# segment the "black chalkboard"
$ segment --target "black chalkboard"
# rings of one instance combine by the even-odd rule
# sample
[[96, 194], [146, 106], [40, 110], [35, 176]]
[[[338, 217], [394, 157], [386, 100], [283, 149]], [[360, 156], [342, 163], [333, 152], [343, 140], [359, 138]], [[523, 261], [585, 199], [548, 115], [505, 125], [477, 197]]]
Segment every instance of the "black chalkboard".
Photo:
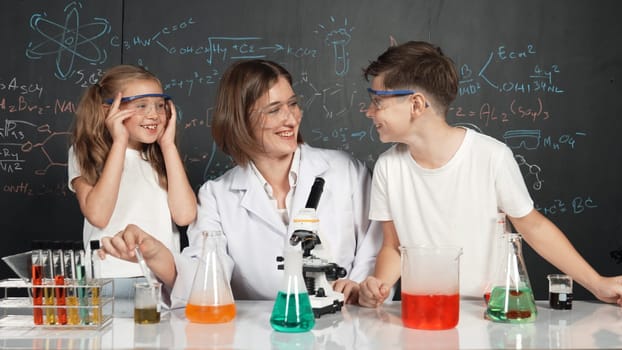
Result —
[[[389, 146], [379, 143], [375, 130], [365, 115], [367, 97], [361, 69], [393, 42], [428, 40], [440, 46], [455, 62], [461, 76], [460, 91], [448, 117], [452, 124], [465, 125], [504, 141], [513, 149], [538, 209], [556, 223], [597, 270], [605, 275], [622, 274], [622, 219], [618, 213], [622, 205], [620, 147], [615, 140], [622, 128], [618, 105], [622, 90], [622, 47], [619, 43], [622, 26], [616, 1], [560, 0], [441, 2], [432, 0], [258, 1], [132, 1], [13, 2], [0, 4], [3, 20], [0, 35], [5, 47], [0, 70], [0, 171], [3, 229], [9, 243], [0, 247], [1, 256], [28, 250], [31, 239], [81, 239], [82, 218], [75, 199], [66, 186], [66, 157], [72, 113], [84, 86], [94, 83], [105, 68], [121, 63], [142, 64], [160, 77], [167, 93], [173, 96], [179, 111], [180, 149], [194, 189], [229, 168], [233, 163], [213, 145], [210, 128], [214, 95], [219, 78], [227, 66], [236, 60], [259, 57], [277, 61], [293, 72], [295, 90], [305, 97], [302, 129], [305, 141], [314, 146], [346, 150], [372, 167], [379, 154]], [[527, 248], [525, 255], [536, 298], [547, 298], [546, 274], [557, 271]], [[584, 289], [575, 288], [576, 298], [593, 298]], [[6, 266], [1, 266], [0, 278], [12, 275]]]

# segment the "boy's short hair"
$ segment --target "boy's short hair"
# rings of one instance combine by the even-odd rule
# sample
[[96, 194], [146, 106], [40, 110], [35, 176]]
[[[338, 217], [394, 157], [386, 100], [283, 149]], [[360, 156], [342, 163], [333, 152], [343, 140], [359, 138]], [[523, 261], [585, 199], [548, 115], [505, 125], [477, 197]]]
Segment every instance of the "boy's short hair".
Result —
[[367, 81], [382, 74], [385, 89], [401, 89], [410, 88], [422, 90], [431, 95], [433, 103], [446, 113], [449, 106], [456, 97], [458, 86], [458, 75], [452, 60], [443, 54], [440, 48], [429, 43], [420, 41], [410, 41], [403, 44], [390, 47], [366, 68], [363, 73]]

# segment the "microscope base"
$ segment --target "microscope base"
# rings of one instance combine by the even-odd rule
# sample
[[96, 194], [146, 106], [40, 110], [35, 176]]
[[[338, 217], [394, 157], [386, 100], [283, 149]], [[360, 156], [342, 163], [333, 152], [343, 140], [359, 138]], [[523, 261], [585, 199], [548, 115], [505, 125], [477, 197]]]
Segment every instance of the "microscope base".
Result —
[[319, 318], [323, 315], [340, 311], [344, 304], [343, 300], [335, 299], [331, 301], [326, 297], [318, 298], [311, 296], [310, 299], [312, 307], [313, 312], [315, 316], [315, 318]]

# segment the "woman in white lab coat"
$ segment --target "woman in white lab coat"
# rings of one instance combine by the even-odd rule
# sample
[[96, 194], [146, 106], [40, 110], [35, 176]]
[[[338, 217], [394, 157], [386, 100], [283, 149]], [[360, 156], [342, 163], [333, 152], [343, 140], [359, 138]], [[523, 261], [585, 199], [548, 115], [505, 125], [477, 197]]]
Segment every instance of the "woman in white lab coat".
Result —
[[132, 248], [138, 243], [149, 266], [167, 286], [174, 286], [171, 295], [173, 306], [184, 305], [190, 293], [196, 264], [191, 257], [199, 255], [202, 244], [202, 231], [221, 230], [226, 237], [232, 290], [236, 299], [273, 299], [277, 295], [283, 272], [277, 269], [276, 257], [282, 255], [293, 231], [293, 218], [306, 203], [312, 185], [317, 175], [325, 179], [325, 186], [317, 208], [320, 225], [319, 234], [328, 259], [345, 268], [349, 274], [332, 285], [335, 290], [344, 293], [347, 302], [356, 302], [358, 295], [358, 283], [373, 271], [376, 255], [383, 239], [378, 224], [368, 220], [370, 173], [364, 164], [341, 151], [314, 148], [303, 143], [299, 130], [302, 114], [297, 96], [292, 89], [290, 73], [274, 62], [262, 60], [239, 61], [228, 68], [221, 78], [212, 125], [213, 137], [218, 146], [238, 164], [216, 180], [206, 182], [199, 191], [199, 204], [197, 220], [188, 227], [189, 246], [180, 255], [162, 257], [166, 252], [157, 248], [144, 232], [137, 228], [127, 230], [103, 245], [111, 254], [133, 260]]

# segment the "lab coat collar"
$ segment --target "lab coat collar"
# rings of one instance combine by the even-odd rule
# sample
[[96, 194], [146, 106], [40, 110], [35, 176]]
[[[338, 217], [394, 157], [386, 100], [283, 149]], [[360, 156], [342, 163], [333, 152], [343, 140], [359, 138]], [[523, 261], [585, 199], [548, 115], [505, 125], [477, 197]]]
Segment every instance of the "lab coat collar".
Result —
[[[250, 166], [242, 167], [238, 167], [231, 185], [231, 190], [236, 191], [244, 191], [240, 205], [279, 231], [289, 235], [293, 230], [292, 222], [298, 211], [305, 206], [310, 191], [314, 181], [317, 176], [322, 176], [329, 168], [328, 160], [324, 158], [322, 153], [303, 143], [300, 147], [300, 166], [298, 172], [298, 179], [292, 203], [292, 207], [289, 228], [285, 226], [270, 202], [262, 185]], [[330, 192], [325, 188], [318, 207], [319, 212], [322, 207], [321, 203], [329, 200]]]

